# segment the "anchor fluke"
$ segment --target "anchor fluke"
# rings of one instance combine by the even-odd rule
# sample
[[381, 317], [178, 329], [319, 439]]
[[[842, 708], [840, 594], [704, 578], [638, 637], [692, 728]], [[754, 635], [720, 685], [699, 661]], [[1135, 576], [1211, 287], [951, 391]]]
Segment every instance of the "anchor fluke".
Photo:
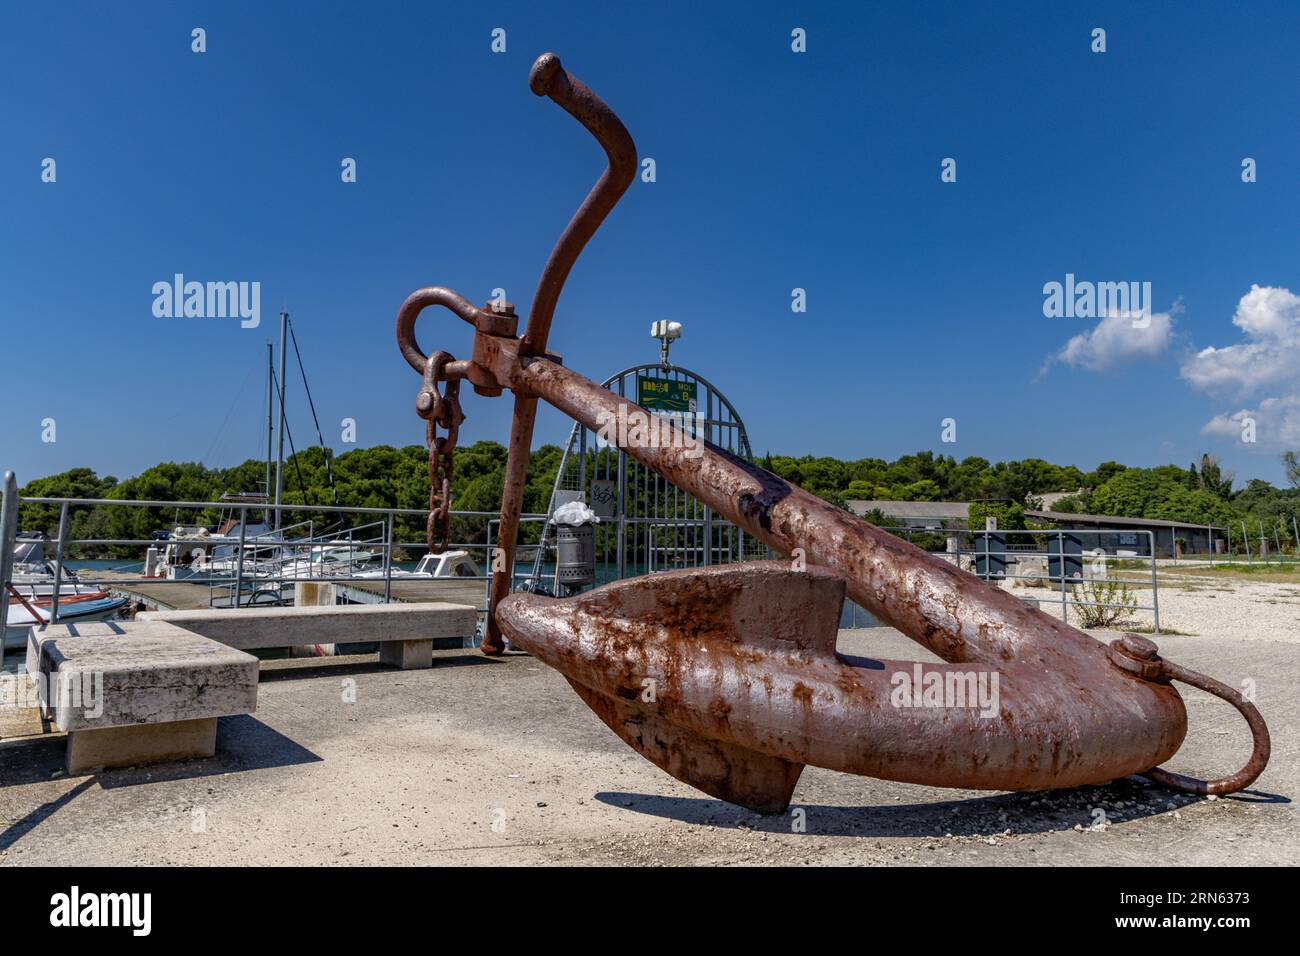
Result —
[[[661, 574], [620, 582], [561, 601], [527, 594], [512, 595], [497, 608], [498, 621], [511, 642], [561, 671], [589, 707], [625, 742], [674, 777], [720, 799], [763, 813], [783, 812], [805, 765], [747, 745], [757, 740], [772, 743], [777, 739], [755, 731], [754, 721], [764, 725], [773, 714], [796, 716], [810, 704], [810, 697], [787, 685], [753, 688], [752, 664], [765, 659], [806, 664], [834, 660], [838, 620], [845, 589], [843, 578], [825, 569], [795, 570], [780, 562], [759, 562]], [[736, 686], [782, 698], [757, 708], [737, 704], [752, 697], [735, 693]]]
[[676, 726], [652, 712], [640, 708], [624, 700], [606, 696], [569, 678], [570, 685], [605, 724], [634, 749], [675, 778], [719, 799], [761, 813], [782, 813], [787, 807], [804, 765], [768, 755], [717, 739], [711, 739]]

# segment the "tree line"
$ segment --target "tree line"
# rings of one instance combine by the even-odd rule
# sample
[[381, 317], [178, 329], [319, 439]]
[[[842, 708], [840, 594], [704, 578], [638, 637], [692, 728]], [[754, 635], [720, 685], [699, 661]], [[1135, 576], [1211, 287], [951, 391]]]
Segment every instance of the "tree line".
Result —
[[[777, 475], [843, 508], [850, 500], [961, 501], [978, 502], [982, 513], [999, 514], [1004, 527], [1016, 527], [1016, 513], [1040, 506], [1044, 493], [1068, 491], [1073, 494], [1053, 504], [1054, 511], [1171, 520], [1233, 527], [1235, 535], [1244, 520], [1253, 537], [1262, 523], [1270, 540], [1275, 530], [1292, 545], [1292, 516], [1300, 513], [1300, 460], [1285, 458], [1290, 488], [1280, 489], [1256, 478], [1239, 487], [1211, 454], [1185, 468], [1173, 465], [1137, 469], [1109, 460], [1088, 471], [1035, 458], [993, 462], [973, 455], [962, 459], [923, 451], [891, 461], [872, 457], [846, 461], [829, 457], [764, 455], [758, 463]], [[282, 502], [314, 506], [311, 511], [284, 521], [311, 519], [316, 532], [360, 526], [371, 518], [331, 511], [333, 505], [427, 510], [430, 487], [425, 447], [381, 445], [338, 454], [318, 448], [305, 449], [286, 460]], [[69, 497], [106, 500], [213, 501], [224, 495], [261, 491], [265, 481], [265, 462], [251, 459], [231, 468], [212, 468], [196, 462], [163, 462], [122, 481], [81, 467], [28, 482], [20, 491], [22, 497]], [[72, 509], [70, 537], [80, 539], [144, 539], [178, 524], [214, 527], [233, 512], [224, 509], [186, 510], [162, 507], [91, 506]], [[497, 513], [503, 488], [507, 449], [495, 441], [481, 441], [456, 450], [452, 503], [455, 510]], [[532, 452], [524, 502], [525, 512], [545, 513], [564, 451], [549, 443]], [[19, 517], [22, 530], [57, 534], [58, 507], [23, 503]], [[453, 541], [484, 543], [488, 516], [456, 516], [452, 529]], [[401, 543], [424, 540], [425, 524], [421, 515], [400, 515], [395, 519], [394, 538]], [[87, 558], [137, 555], [138, 548], [99, 548]], [[541, 527], [525, 523], [522, 541], [534, 541]]]

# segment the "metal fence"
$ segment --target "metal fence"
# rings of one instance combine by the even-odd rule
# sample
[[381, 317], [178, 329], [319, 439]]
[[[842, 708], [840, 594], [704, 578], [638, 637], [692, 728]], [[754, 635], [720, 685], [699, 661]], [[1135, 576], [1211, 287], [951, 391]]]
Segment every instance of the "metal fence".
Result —
[[[1089, 614], [1088, 609], [1111, 609], [1115, 611], [1151, 612], [1154, 632], [1160, 631], [1156, 545], [1153, 531], [1130, 532], [1146, 541], [1145, 555], [1138, 549], [1115, 549], [1112, 553], [1099, 546], [1100, 536], [1114, 533], [1103, 529], [993, 529], [986, 531], [899, 526], [881, 528], [991, 582], [1025, 581], [1049, 588], [1059, 601], [1062, 620], [1069, 623], [1071, 606], [1078, 617]], [[1150, 604], [1122, 598], [1129, 584], [1145, 589], [1149, 584]], [[1111, 577], [1111, 572], [1125, 572], [1136, 569], [1138, 577]], [[1094, 547], [1082, 547], [1090, 537]], [[1041, 604], [1046, 600], [1023, 595]], [[1015, 573], [1008, 572], [1008, 565], [1015, 565]], [[1036, 569], [1041, 559], [1042, 571]]]
[[[1267, 529], [1262, 520], [1256, 519], [1256, 530], [1252, 533], [1244, 519], [1238, 521], [1240, 535], [1235, 534], [1233, 526], [1229, 525], [1224, 529], [1226, 553], [1212, 552], [1206, 555], [1186, 554], [1179, 556], [1184, 561], [1207, 561], [1209, 565], [1242, 563], [1295, 564], [1300, 561], [1300, 525], [1295, 516], [1291, 514], [1289, 534], [1286, 519], [1279, 515]], [[1287, 554], [1288, 546], [1291, 553]]]
[[[53, 548], [53, 579], [48, 612], [49, 623], [57, 623], [68, 550], [72, 547], [156, 547], [170, 543], [161, 539], [69, 538], [70, 510], [97, 506], [224, 512], [238, 519], [238, 537], [207, 538], [206, 543], [229, 549], [232, 557], [220, 570], [177, 577], [140, 577], [151, 585], [191, 584], [209, 587], [209, 606], [241, 606], [284, 586], [301, 583], [382, 584], [382, 603], [392, 602], [394, 554], [399, 551], [425, 552], [425, 542], [395, 541], [394, 528], [397, 516], [428, 517], [424, 509], [279, 504], [243, 501], [209, 502], [33, 497], [20, 499], [13, 476], [6, 474], [0, 520], [0, 632], [2, 636], [7, 622], [12, 580], [11, 566], [18, 532], [19, 503], [58, 507], [58, 534], [41, 542]], [[1003, 581], [1043, 580], [1043, 573], [1024, 573], [1029, 562], [1044, 558], [1047, 572], [1059, 561], [1062, 573], [1045, 575], [1059, 596], [1062, 618], [1069, 621], [1070, 608], [1102, 607], [1152, 612], [1155, 632], [1159, 632], [1159, 609], [1154, 536], [1148, 530], [1146, 555], [1069, 547], [1082, 538], [1106, 533], [1088, 529], [965, 531], [917, 527], [887, 527], [882, 529], [923, 547], [984, 578]], [[1137, 562], [1140, 570], [1149, 568], [1151, 604], [1098, 601], [1096, 593], [1080, 597], [1080, 584], [1107, 579], [1108, 561]], [[350, 565], [347, 573], [314, 574], [310, 549], [332, 546], [379, 551], [382, 574], [359, 578]], [[482, 556], [483, 574], [460, 576], [459, 581], [483, 581], [482, 611], [487, 610], [495, 529], [499, 522], [496, 512], [452, 511], [455, 516], [487, 519], [484, 542], [453, 543], [449, 547]], [[282, 516], [321, 512], [374, 518], [356, 527], [318, 535], [312, 522], [306, 519], [280, 527]], [[878, 624], [868, 612], [846, 599], [840, 627], [853, 628]], [[75, 584], [124, 590], [124, 579], [79, 570]], [[527, 581], [544, 557], [542, 543], [535, 561], [516, 561], [516, 581]], [[255, 515], [275, 516], [274, 530], [249, 534], [249, 517]], [[282, 573], [269, 573], [258, 555], [272, 552]], [[547, 515], [522, 515], [522, 522], [546, 522]], [[1071, 574], [1066, 566], [1078, 561], [1079, 574]]]
[[[243, 606], [272, 585], [277, 591], [299, 583], [318, 583], [382, 585], [382, 603], [391, 603], [396, 553], [404, 550], [424, 555], [427, 543], [395, 540], [394, 527], [398, 516], [428, 517], [424, 509], [354, 507], [236, 502], [173, 501], [36, 497], [19, 497], [13, 473], [6, 473], [0, 519], [0, 638], [8, 625], [10, 594], [26, 600], [13, 585], [13, 558], [16, 545], [30, 539], [18, 539], [18, 509], [21, 503], [58, 507], [58, 529], [55, 537], [29, 540], [53, 549], [51, 564], [54, 571], [48, 603], [48, 623], [58, 623], [61, 600], [66, 608], [66, 595], [61, 593], [66, 583], [128, 592], [133, 580], [93, 569], [79, 569], [75, 581], [64, 578], [70, 548], [143, 548], [188, 544], [229, 549], [230, 561], [208, 562], [208, 573], [193, 573], [178, 577], [139, 577], [139, 582], [150, 586], [205, 585], [209, 588], [209, 606]], [[132, 508], [162, 508], [178, 511], [215, 511], [228, 513], [239, 522], [237, 536], [210, 535], [174, 540], [151, 538], [74, 538], [69, 536], [71, 509], [100, 506]], [[251, 515], [279, 516], [322, 511], [342, 515], [371, 516], [375, 519], [355, 527], [318, 535], [311, 521], [299, 521], [265, 532], [249, 533]], [[360, 577], [351, 562], [343, 573], [314, 573], [313, 550], [333, 546], [371, 550], [380, 553], [380, 575]], [[451, 543], [448, 550], [463, 550], [483, 559], [477, 562], [485, 573], [457, 576], [457, 582], [483, 582], [483, 611], [489, 595], [493, 529], [500, 519], [496, 512], [452, 511], [453, 516], [487, 519], [485, 542]], [[275, 552], [279, 574], [266, 571], [267, 563], [258, 556]], [[523, 522], [545, 521], [546, 515], [524, 514]], [[143, 566], [145, 561], [124, 561], [123, 569]], [[517, 579], [528, 573], [516, 571]]]

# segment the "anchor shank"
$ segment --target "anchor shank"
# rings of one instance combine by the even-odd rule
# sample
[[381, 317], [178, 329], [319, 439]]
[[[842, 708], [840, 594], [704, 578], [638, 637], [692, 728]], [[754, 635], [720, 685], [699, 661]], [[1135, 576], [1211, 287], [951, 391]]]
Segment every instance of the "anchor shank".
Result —
[[[973, 661], [1001, 665], [1019, 658], [1022, 652], [1062, 673], [1076, 671], [1081, 662], [1108, 680], [1113, 678], [1102, 643], [940, 559], [712, 445], [702, 447], [667, 420], [660, 427], [661, 441], [651, 446], [619, 444], [619, 448], [780, 553], [788, 555], [801, 548], [808, 562], [829, 567], [846, 576], [849, 596], [872, 614], [950, 662]], [[512, 369], [512, 386], [540, 397], [594, 431], [623, 414], [646, 414], [640, 407], [574, 372], [544, 358], [523, 359]]]

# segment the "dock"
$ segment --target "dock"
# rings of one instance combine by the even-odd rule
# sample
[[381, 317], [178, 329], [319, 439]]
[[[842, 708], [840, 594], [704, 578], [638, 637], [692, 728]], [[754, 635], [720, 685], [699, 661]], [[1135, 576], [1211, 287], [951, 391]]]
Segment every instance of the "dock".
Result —
[[[471, 605], [481, 612], [486, 611], [487, 593], [487, 582], [481, 579], [448, 577], [444, 578], [405, 579], [395, 578], [391, 582], [390, 596], [392, 601], [404, 603], [419, 603], [435, 601]], [[350, 603], [384, 603], [384, 582], [380, 580], [341, 580], [337, 583], [338, 593]]]
[[[213, 594], [225, 590], [179, 580], [168, 581], [143, 577], [136, 572], [88, 572], [85, 580], [94, 582], [113, 592], [157, 610], [194, 610], [208, 608]], [[389, 595], [393, 602], [405, 603], [444, 602], [471, 605], [481, 612], [486, 610], [487, 582], [483, 579], [450, 577], [415, 579], [393, 578]], [[384, 580], [339, 580], [335, 584], [345, 603], [375, 604], [384, 602]]]
[[146, 578], [137, 573], [127, 572], [97, 571], [93, 573], [86, 572], [83, 581], [101, 586], [114, 593], [130, 598], [133, 602], [142, 603], [151, 609], [166, 610], [194, 610], [209, 607], [212, 591], [207, 584], [196, 584], [185, 581], [168, 581]]

